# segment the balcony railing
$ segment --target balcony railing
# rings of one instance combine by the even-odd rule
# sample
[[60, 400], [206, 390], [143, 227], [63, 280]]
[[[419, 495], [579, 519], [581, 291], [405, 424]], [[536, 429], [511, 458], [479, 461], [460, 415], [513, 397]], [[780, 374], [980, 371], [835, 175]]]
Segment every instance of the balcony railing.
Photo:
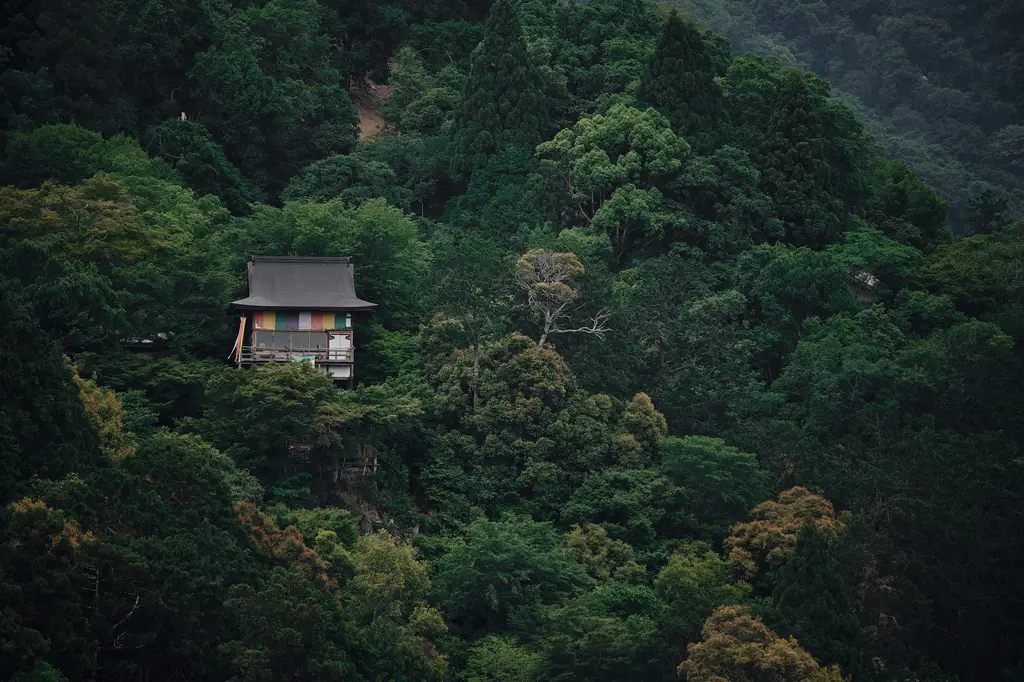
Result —
[[318, 364], [325, 363], [352, 363], [354, 355], [353, 349], [283, 349], [255, 348], [251, 346], [242, 346], [238, 356], [238, 364], [271, 363], [283, 363], [301, 361], [313, 361]]

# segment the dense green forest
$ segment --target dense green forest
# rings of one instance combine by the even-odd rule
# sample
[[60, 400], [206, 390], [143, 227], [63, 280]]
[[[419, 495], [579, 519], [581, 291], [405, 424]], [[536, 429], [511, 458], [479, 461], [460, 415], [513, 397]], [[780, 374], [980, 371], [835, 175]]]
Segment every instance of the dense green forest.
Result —
[[908, 161], [951, 205], [950, 225], [956, 234], [971, 232], [971, 203], [985, 202], [1024, 217], [1024, 4], [1019, 0], [1003, 0], [963, 3], [911, 0], [836, 0], [827, 3], [813, 0], [669, 0], [728, 37], [737, 51], [770, 54], [788, 65], [802, 66], [825, 78], [856, 111], [888, 157]]
[[[0, 348], [0, 679], [29, 681], [664, 682], [986, 682], [1024, 679], [1024, 456], [1024, 279], [1024, 222], [1014, 222], [1013, 193], [1022, 187], [1024, 61], [1019, 4], [688, 2], [692, 15], [644, 0], [379, 0], [66, 1], [6, 3], [0, 51], [0, 318], [8, 323]], [[352, 256], [359, 295], [381, 307], [357, 326], [358, 387], [342, 391], [305, 363], [241, 370], [226, 359], [239, 322], [229, 303], [244, 295], [250, 255]], [[388, 86], [381, 132], [361, 136], [354, 94], [368, 78]], [[827, 82], [793, 64], [822, 73], [857, 100], [835, 97]], [[377, 471], [351, 473], [370, 445]]]

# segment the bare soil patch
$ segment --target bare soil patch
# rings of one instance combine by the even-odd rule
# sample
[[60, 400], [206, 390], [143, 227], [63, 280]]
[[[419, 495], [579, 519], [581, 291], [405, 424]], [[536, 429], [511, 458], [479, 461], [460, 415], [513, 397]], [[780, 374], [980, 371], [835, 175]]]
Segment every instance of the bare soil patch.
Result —
[[357, 108], [359, 119], [359, 140], [363, 141], [371, 138], [387, 126], [379, 112], [380, 107], [390, 98], [391, 86], [375, 83], [367, 77], [363, 82], [354, 84], [349, 90], [349, 94]]

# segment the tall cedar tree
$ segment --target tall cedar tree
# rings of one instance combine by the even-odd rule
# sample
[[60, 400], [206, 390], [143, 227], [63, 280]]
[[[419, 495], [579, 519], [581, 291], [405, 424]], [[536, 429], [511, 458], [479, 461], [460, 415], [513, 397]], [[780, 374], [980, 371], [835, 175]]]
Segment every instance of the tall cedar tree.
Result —
[[539, 73], [530, 62], [517, 11], [518, 0], [498, 0], [489, 13], [483, 39], [471, 55], [470, 73], [466, 81], [455, 134], [451, 170], [453, 177], [465, 182], [472, 171], [486, 165], [489, 156], [517, 147], [532, 149], [543, 140], [548, 131], [549, 117]]
[[853, 164], [837, 139], [839, 132], [833, 129], [823, 96], [812, 91], [803, 73], [792, 69], [783, 75], [776, 107], [769, 124], [769, 133], [760, 145], [758, 164], [762, 173], [762, 190], [773, 198], [778, 218], [786, 224], [787, 242], [819, 248], [836, 241], [846, 226], [843, 192], [848, 181], [843, 174], [850, 171]]
[[690, 21], [684, 21], [677, 11], [673, 10], [664, 25], [642, 83], [641, 99], [660, 110], [670, 121], [675, 132], [684, 137], [697, 153], [711, 153], [722, 136], [721, 126], [724, 119], [721, 92], [714, 80], [715, 75], [713, 55], [697, 27]]
[[783, 567], [779, 569], [772, 600], [780, 631], [791, 634], [823, 664], [838, 665], [848, 674], [854, 670], [856, 637], [858, 633], [858, 622], [846, 597], [840, 562], [836, 552], [835, 541], [818, 531], [814, 525], [806, 524], [800, 533], [794, 553]]

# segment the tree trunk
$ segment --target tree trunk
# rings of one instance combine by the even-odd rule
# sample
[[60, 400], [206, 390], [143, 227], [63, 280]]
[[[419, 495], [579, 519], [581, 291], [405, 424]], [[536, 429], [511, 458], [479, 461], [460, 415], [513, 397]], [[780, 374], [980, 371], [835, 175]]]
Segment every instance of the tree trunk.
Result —
[[552, 332], [555, 325], [554, 322], [554, 317], [549, 309], [545, 313], [544, 327], [539, 341], [538, 342], [538, 348], [542, 348], [546, 342], [550, 333]]

